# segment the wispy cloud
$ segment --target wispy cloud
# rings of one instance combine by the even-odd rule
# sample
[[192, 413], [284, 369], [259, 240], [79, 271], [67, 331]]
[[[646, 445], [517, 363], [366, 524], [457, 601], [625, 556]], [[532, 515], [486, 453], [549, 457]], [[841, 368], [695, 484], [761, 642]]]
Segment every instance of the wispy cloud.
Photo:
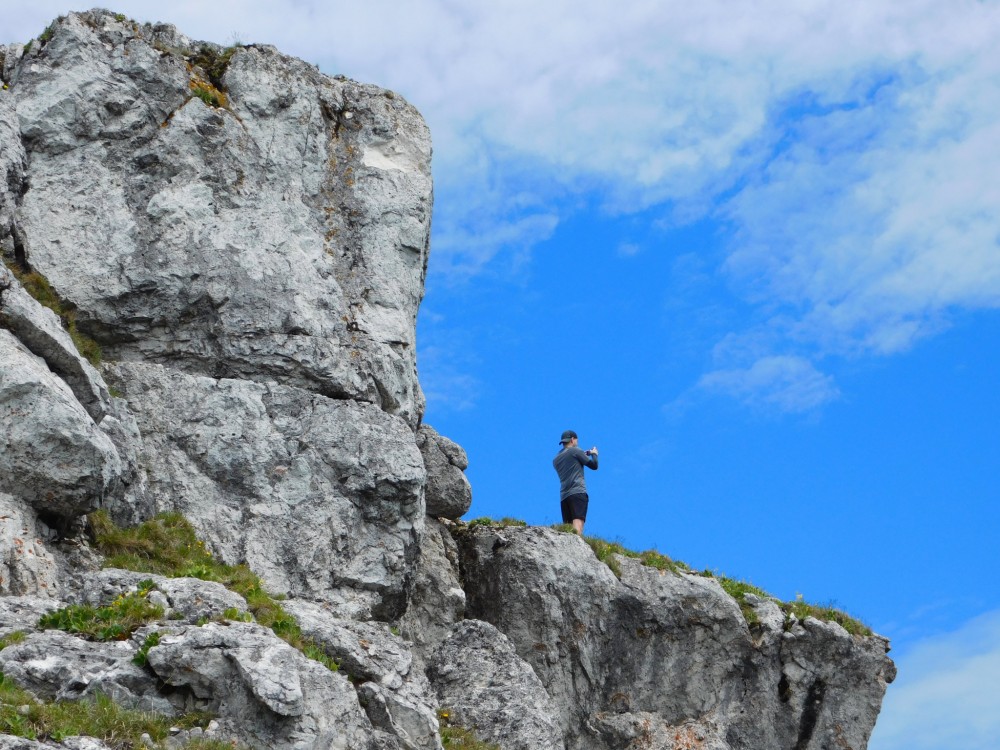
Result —
[[869, 750], [996, 750], [1000, 728], [1000, 609], [972, 620], [958, 631], [924, 640], [896, 660], [900, 675], [887, 691], [882, 710], [869, 745]]
[[820, 372], [807, 360], [798, 356], [762, 356], [747, 367], [712, 371], [702, 376], [697, 386], [700, 390], [732, 397], [750, 406], [759, 407], [773, 407], [784, 412], [808, 412], [838, 397], [839, 392], [831, 377]]

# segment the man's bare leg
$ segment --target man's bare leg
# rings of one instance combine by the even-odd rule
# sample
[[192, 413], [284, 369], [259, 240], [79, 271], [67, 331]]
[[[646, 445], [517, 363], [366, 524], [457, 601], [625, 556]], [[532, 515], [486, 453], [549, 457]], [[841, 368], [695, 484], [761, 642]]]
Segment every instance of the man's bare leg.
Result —
[[572, 524], [577, 534], [583, 537], [584, 521], [580, 519], [573, 519]]

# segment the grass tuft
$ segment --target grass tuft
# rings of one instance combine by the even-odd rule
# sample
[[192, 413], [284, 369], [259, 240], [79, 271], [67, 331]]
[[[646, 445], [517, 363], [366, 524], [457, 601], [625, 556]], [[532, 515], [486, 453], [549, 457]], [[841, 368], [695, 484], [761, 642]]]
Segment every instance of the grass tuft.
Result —
[[18, 630], [12, 632], [0, 639], [0, 651], [7, 647], [24, 641], [26, 632]]
[[177, 718], [123, 708], [105, 695], [97, 695], [94, 699], [48, 703], [39, 701], [0, 673], [0, 734], [7, 734], [34, 740], [60, 742], [67, 737], [81, 735], [99, 738], [114, 750], [130, 750], [143, 748], [141, 737], [147, 733], [154, 742], [163, 742], [169, 735], [171, 726], [192, 727], [205, 725], [213, 717], [201, 712]]
[[26, 271], [18, 263], [4, 259], [5, 263], [27, 292], [37, 301], [54, 312], [61, 320], [79, 353], [95, 367], [99, 366], [102, 358], [101, 348], [96, 342], [78, 330], [77, 323], [77, 311], [74, 305], [61, 299], [45, 276], [36, 271]]
[[660, 570], [668, 570], [672, 572], [678, 572], [689, 569], [687, 565], [682, 562], [674, 560], [652, 549], [641, 552], [636, 552], [625, 547], [617, 542], [610, 542], [599, 537], [585, 536], [584, 541], [590, 546], [598, 560], [605, 563], [617, 577], [621, 578], [621, 569], [614, 555], [620, 555], [638, 560], [642, 565]]
[[437, 713], [440, 725], [440, 734], [443, 747], [449, 750], [501, 750], [497, 745], [485, 742], [477, 738], [474, 733], [467, 729], [451, 724], [451, 712], [447, 709], [440, 709]]
[[[334, 671], [340, 668], [337, 662], [328, 656], [319, 644], [303, 635], [296, 619], [282, 608], [278, 601], [264, 590], [261, 580], [245, 565], [231, 566], [217, 561], [196, 534], [190, 523], [180, 513], [164, 513], [136, 527], [124, 529], [116, 526], [105, 511], [98, 511], [88, 516], [97, 549], [106, 557], [105, 566], [174, 577], [191, 577], [220, 583], [244, 597], [252, 617], [295, 648]], [[236, 616], [227, 619], [245, 620], [245, 613], [231, 610]]]
[[73, 605], [49, 613], [41, 617], [37, 627], [44, 629], [56, 629], [80, 635], [86, 638], [100, 641], [127, 640], [136, 630], [144, 625], [162, 618], [164, 614], [163, 608], [148, 601], [146, 597], [151, 588], [140, 585], [139, 591], [119, 596], [111, 605], [97, 608], [89, 605]]
[[786, 623], [790, 623], [792, 615], [800, 621], [810, 616], [819, 620], [837, 622], [850, 634], [869, 637], [874, 633], [865, 623], [849, 615], [831, 604], [823, 605], [817, 605], [806, 602], [799, 598], [791, 602], [784, 602], [779, 605], [786, 615]]
[[504, 517], [498, 520], [495, 520], [487, 516], [476, 518], [467, 522], [467, 527], [471, 528], [477, 526], [482, 526], [503, 528], [508, 527], [527, 527], [527, 522], [523, 520], [511, 517]]
[[147, 636], [139, 650], [133, 658], [132, 662], [139, 666], [145, 666], [148, 662], [148, 653], [150, 649], [160, 643], [161, 636], [158, 631], [154, 631]]

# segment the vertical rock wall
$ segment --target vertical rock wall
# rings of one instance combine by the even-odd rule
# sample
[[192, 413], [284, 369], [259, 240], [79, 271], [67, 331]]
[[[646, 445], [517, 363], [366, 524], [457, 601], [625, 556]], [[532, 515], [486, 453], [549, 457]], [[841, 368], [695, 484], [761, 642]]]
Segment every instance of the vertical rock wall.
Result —
[[[60, 18], [35, 44], [4, 51], [6, 90], [0, 94], [0, 131], [4, 136], [0, 239], [5, 260], [13, 268], [43, 277], [82, 333], [98, 342], [116, 398], [113, 406], [103, 379], [64, 342], [44, 340], [42, 324], [12, 326], [14, 308], [35, 305], [4, 268], [3, 340], [6, 392], [31, 387], [37, 394], [18, 396], [17, 407], [43, 416], [8, 426], [14, 448], [5, 452], [3, 490], [65, 518], [105, 506], [119, 522], [136, 523], [164, 509], [183, 511], [226, 562], [249, 562], [277, 592], [341, 601], [347, 611], [391, 617], [402, 612], [423, 526], [425, 470], [414, 434], [424, 407], [415, 367], [415, 323], [426, 271], [431, 209], [430, 138], [421, 116], [393, 92], [323, 75], [313, 67], [264, 45], [228, 48], [192, 41], [169, 26], [141, 25], [102, 10]], [[51, 472], [53, 451], [64, 456], [59, 473]], [[55, 317], [44, 311], [37, 317], [59, 332]]]

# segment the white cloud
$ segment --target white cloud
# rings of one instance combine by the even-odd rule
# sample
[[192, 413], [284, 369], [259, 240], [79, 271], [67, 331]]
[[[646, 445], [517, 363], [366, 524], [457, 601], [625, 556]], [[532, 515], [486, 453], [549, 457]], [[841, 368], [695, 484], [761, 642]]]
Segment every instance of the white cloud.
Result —
[[749, 367], [716, 370], [703, 375], [698, 384], [698, 389], [733, 397], [751, 406], [773, 407], [785, 412], [805, 412], [810, 411], [838, 397], [839, 393], [832, 378], [819, 372], [808, 360], [799, 357], [783, 355], [758, 358]]
[[971, 621], [956, 632], [926, 639], [897, 659], [899, 677], [887, 690], [882, 710], [869, 744], [869, 750], [996, 750], [1000, 730], [1000, 610], [995, 610]]

